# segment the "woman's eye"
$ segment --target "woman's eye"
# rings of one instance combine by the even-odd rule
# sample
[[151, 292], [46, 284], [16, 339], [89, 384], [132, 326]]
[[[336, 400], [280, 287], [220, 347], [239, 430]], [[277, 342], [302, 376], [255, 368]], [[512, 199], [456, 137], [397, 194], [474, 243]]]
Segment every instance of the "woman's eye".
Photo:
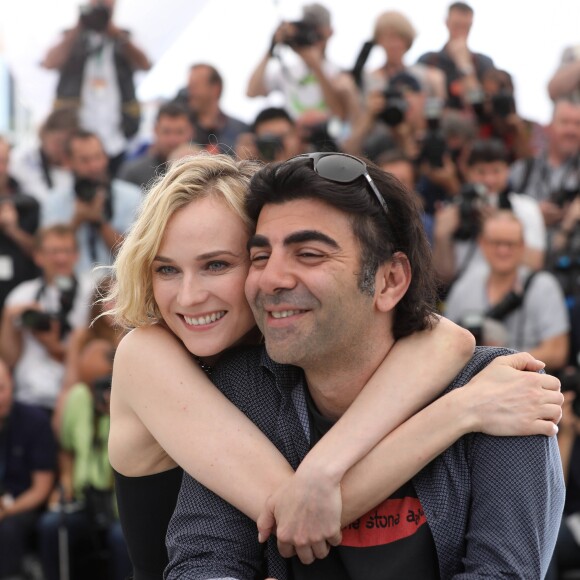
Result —
[[155, 272], [161, 275], [169, 275], [173, 274], [177, 271], [175, 267], [171, 266], [164, 265], [157, 267], [155, 270]]
[[212, 261], [206, 265], [206, 269], [210, 271], [213, 271], [218, 272], [223, 270], [227, 268], [230, 264], [224, 261]]

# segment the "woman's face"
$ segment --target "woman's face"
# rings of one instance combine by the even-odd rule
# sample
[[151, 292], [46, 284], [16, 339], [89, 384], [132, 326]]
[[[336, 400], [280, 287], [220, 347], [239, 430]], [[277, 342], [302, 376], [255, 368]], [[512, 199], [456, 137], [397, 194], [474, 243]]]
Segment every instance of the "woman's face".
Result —
[[174, 214], [169, 220], [157, 255], [152, 264], [152, 278], [154, 298], [164, 321], [191, 353], [203, 357], [210, 357], [218, 354], [240, 341], [256, 324], [245, 298], [244, 287], [249, 264], [246, 247], [248, 233], [241, 219], [219, 199], [205, 198], [191, 203]]
[[386, 53], [389, 61], [402, 62], [404, 56], [409, 48], [405, 39], [394, 31], [390, 29], [386, 29], [380, 33], [377, 39], [377, 43], [382, 46]]

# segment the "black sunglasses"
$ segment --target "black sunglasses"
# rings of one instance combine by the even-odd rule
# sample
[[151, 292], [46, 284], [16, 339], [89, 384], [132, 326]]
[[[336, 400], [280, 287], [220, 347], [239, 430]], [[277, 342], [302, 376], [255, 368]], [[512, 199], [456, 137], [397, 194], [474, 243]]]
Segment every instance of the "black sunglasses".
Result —
[[316, 152], [295, 156], [287, 161], [291, 161], [302, 158], [313, 159], [313, 170], [321, 177], [327, 180], [339, 183], [349, 183], [361, 177], [365, 178], [385, 213], [388, 214], [388, 208], [385, 201], [368, 172], [366, 163], [355, 157], [344, 153], [332, 152]]

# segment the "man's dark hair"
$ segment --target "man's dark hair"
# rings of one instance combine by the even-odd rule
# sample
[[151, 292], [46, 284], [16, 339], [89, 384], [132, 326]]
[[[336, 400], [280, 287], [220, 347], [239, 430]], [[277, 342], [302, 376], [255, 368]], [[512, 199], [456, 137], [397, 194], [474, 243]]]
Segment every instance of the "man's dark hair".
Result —
[[259, 126], [263, 123], [268, 122], [272, 120], [279, 119], [283, 119], [289, 122], [294, 127], [294, 122], [290, 116], [286, 109], [282, 108], [273, 107], [269, 107], [259, 112], [254, 121], [252, 125], [251, 130], [255, 133]]
[[408, 290], [395, 309], [393, 329], [393, 336], [397, 339], [431, 326], [434, 320], [436, 296], [436, 287], [430, 249], [421, 220], [419, 210], [414, 197], [394, 177], [367, 161], [368, 171], [389, 207], [386, 215], [363, 177], [351, 183], [338, 183], [324, 179], [312, 170], [312, 160], [304, 158], [282, 163], [271, 163], [260, 170], [252, 178], [246, 204], [250, 218], [256, 223], [262, 207], [267, 204], [278, 204], [299, 199], [313, 199], [321, 201], [349, 215], [355, 236], [360, 245], [361, 267], [358, 277], [358, 286], [362, 293], [374, 293], [374, 277], [379, 266], [389, 260], [395, 252], [402, 252], [409, 258], [412, 274], [412, 279]]
[[481, 163], [491, 163], [500, 161], [509, 165], [509, 158], [507, 150], [503, 142], [498, 139], [487, 139], [485, 140], [478, 140], [474, 142], [467, 160], [467, 165], [471, 167], [476, 164]]
[[78, 129], [78, 107], [64, 107], [53, 110], [46, 118], [40, 129], [40, 134], [57, 131], [73, 131]]
[[190, 122], [190, 118], [188, 110], [182, 105], [178, 103], [172, 102], [167, 102], [160, 106], [157, 113], [156, 118], [157, 123], [161, 117], [169, 117], [175, 119], [175, 118], [184, 117]]
[[198, 63], [191, 65], [190, 70], [194, 70], [200, 68], [206, 68], [209, 72], [209, 77], [208, 79], [210, 84], [219, 86], [219, 95], [221, 96], [223, 89], [223, 79], [221, 75], [217, 69], [213, 66], [205, 63]]
[[78, 128], [79, 129], [73, 130], [67, 139], [65, 149], [66, 153], [69, 158], [72, 154], [73, 143], [76, 141], [86, 141], [90, 139], [97, 139], [101, 143], [99, 137], [93, 132]]
[[448, 9], [448, 13], [454, 10], [459, 11], [465, 13], [474, 14], [474, 10], [471, 6], [464, 2], [455, 2], [450, 5]]

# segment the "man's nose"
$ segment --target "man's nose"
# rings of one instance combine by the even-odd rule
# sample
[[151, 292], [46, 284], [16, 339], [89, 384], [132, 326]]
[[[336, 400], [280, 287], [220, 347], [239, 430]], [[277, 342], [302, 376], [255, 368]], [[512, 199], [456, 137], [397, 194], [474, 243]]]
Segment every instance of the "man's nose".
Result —
[[294, 288], [296, 284], [296, 277], [290, 261], [287, 257], [273, 252], [270, 256], [260, 275], [259, 286], [261, 291], [268, 294], [273, 294], [281, 290], [285, 290]]

